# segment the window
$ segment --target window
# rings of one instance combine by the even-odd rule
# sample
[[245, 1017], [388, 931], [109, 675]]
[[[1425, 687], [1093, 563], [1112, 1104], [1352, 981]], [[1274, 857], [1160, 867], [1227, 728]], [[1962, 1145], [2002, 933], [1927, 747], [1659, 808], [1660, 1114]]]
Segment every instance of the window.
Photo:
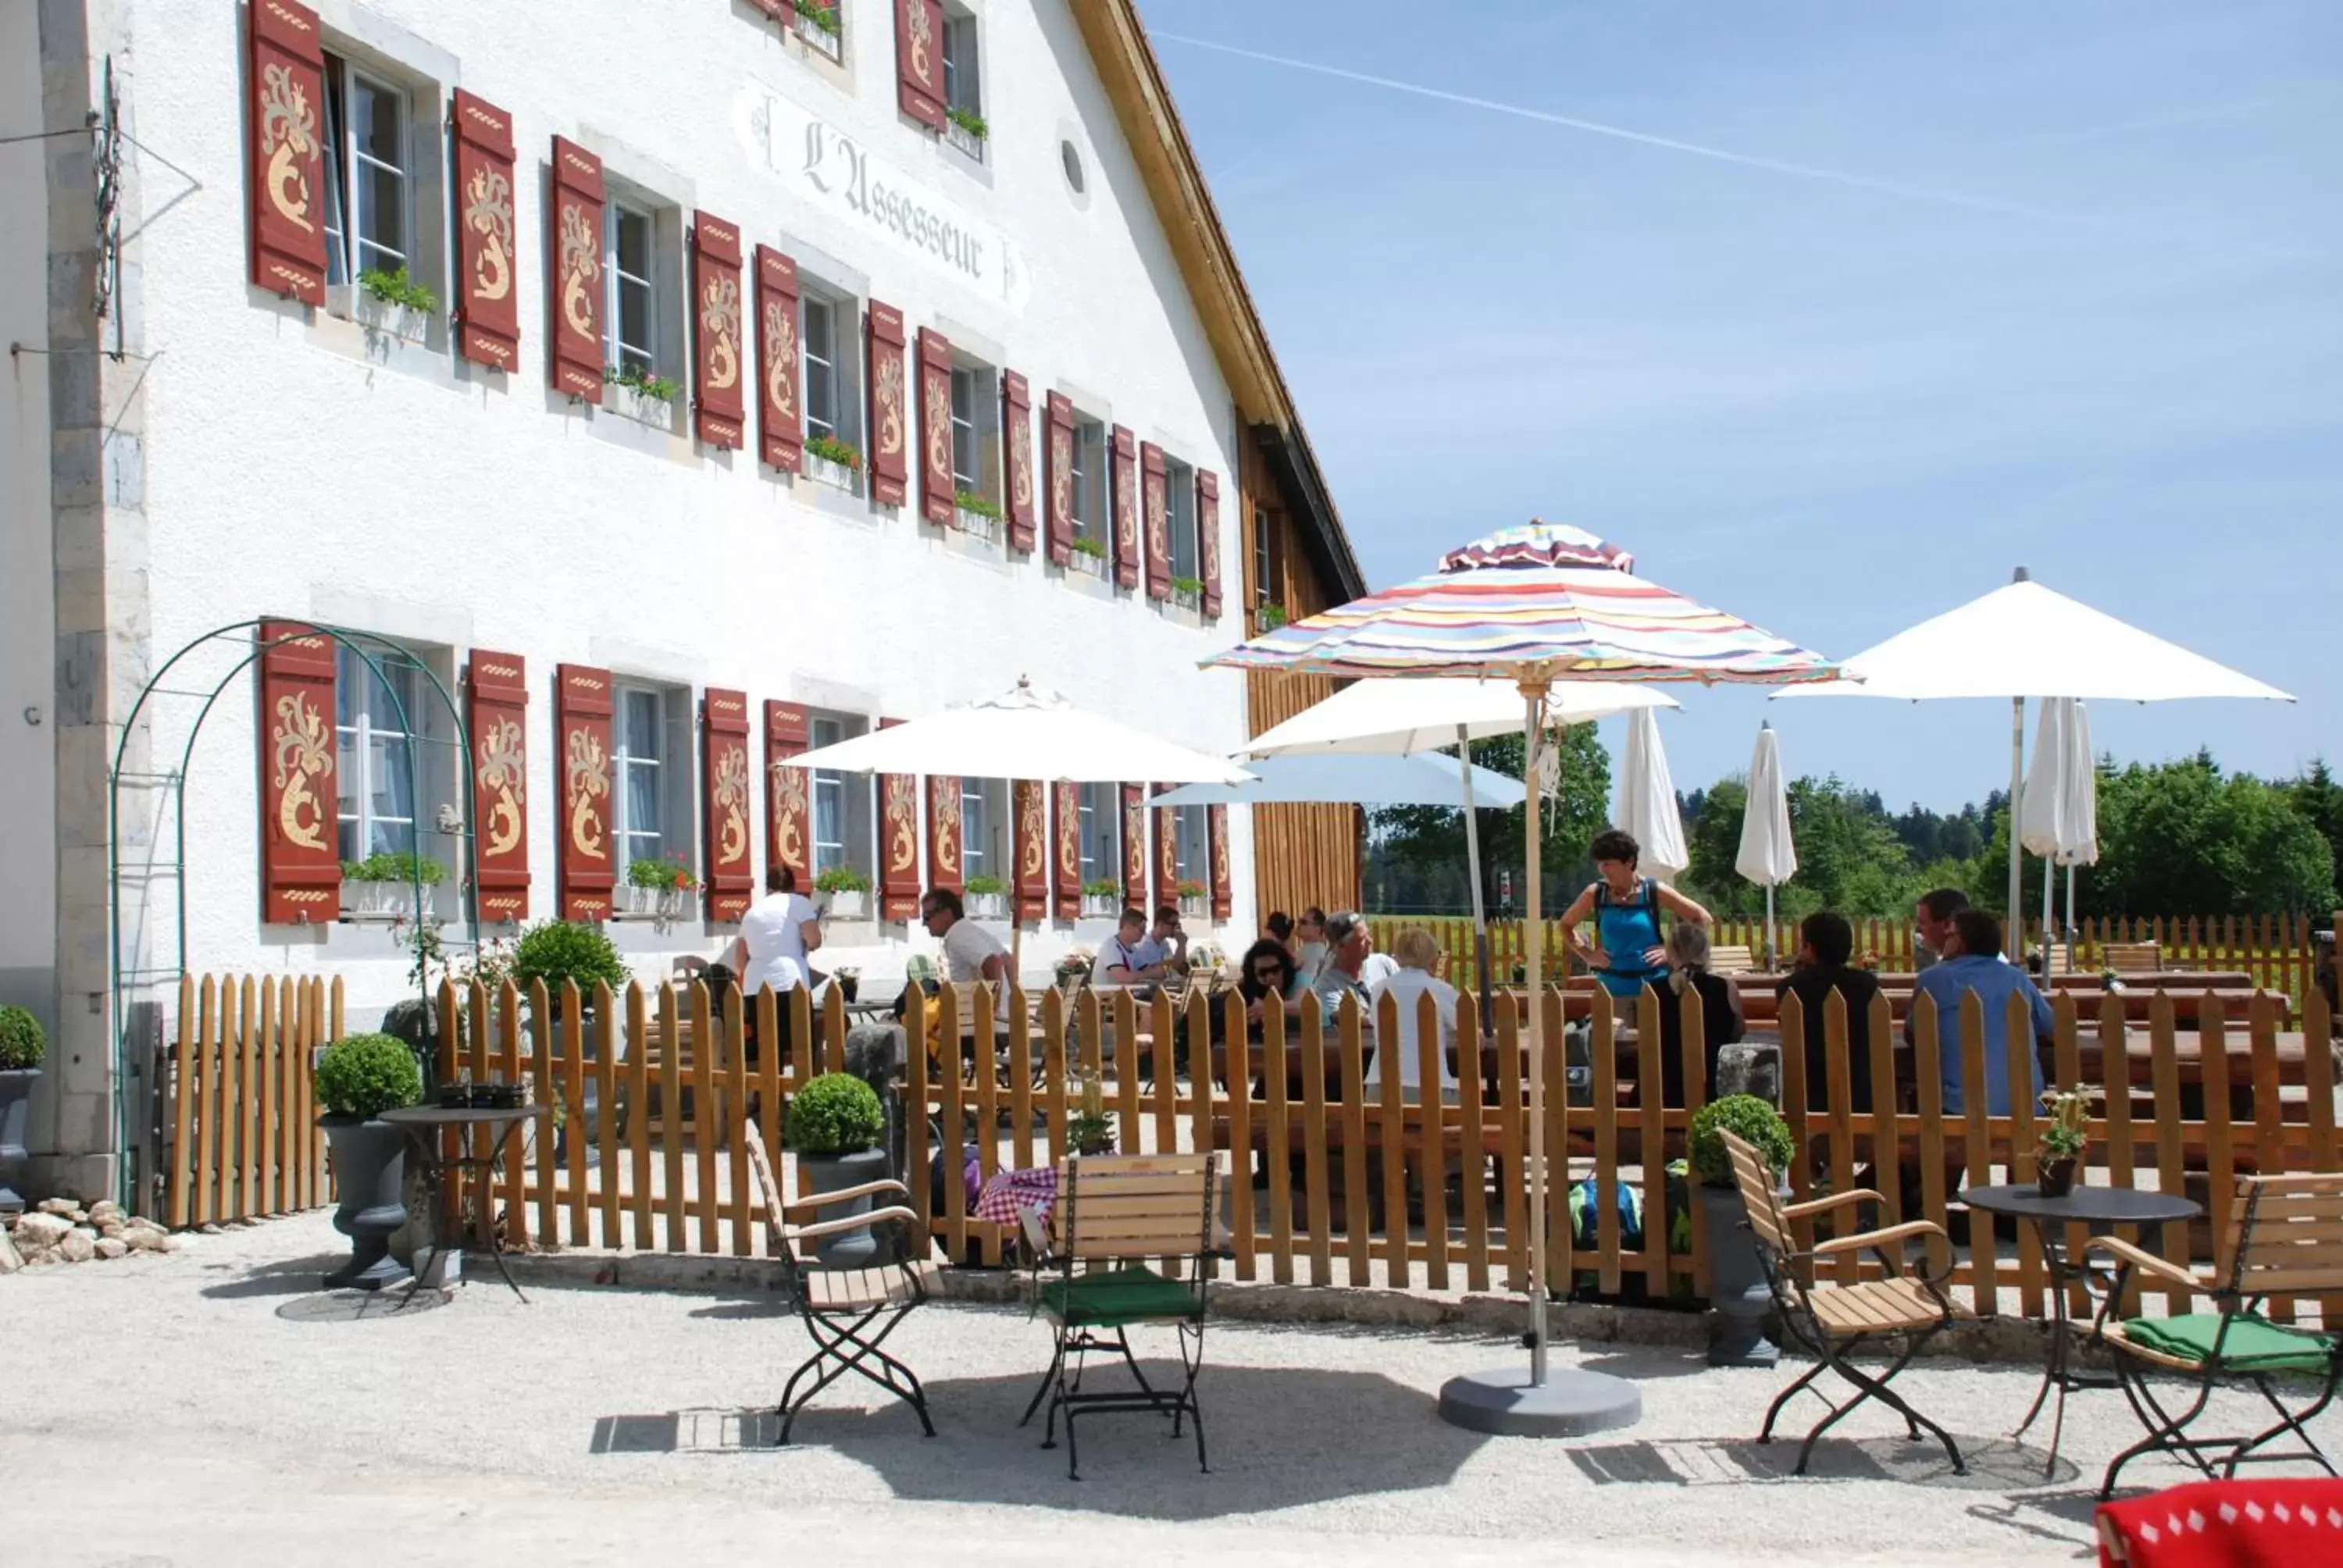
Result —
[[664, 694], [655, 689], [622, 686], [618, 689], [614, 731], [614, 756], [613, 864], [622, 880], [634, 860], [666, 859], [665, 835], [662, 831], [665, 753]]
[[1253, 556], [1253, 596], [1257, 603], [1273, 602], [1275, 596], [1271, 548], [1271, 537], [1274, 515], [1265, 509], [1257, 509], [1254, 516], [1252, 534]]
[[1195, 500], [1195, 474], [1192, 466], [1175, 459], [1167, 460], [1169, 551], [1171, 575], [1176, 578], [1201, 578]]
[[[870, 776], [817, 769], [813, 774], [813, 833], [814, 869], [817, 874], [833, 868], [851, 868], [868, 873], [874, 860], [871, 840], [875, 781]], [[809, 716], [809, 739], [812, 749], [832, 745], [866, 733], [868, 721], [859, 716], [833, 713], [816, 713]]]
[[1001, 499], [999, 452], [999, 377], [993, 367], [972, 362], [956, 360], [951, 374], [952, 456], [955, 490], [973, 494], [999, 506]]
[[818, 287], [800, 274], [801, 384], [808, 441], [835, 441], [860, 451], [861, 426], [858, 400], [858, 369], [860, 357], [853, 338], [859, 317], [852, 297]]
[[1200, 804], [1175, 808], [1174, 825], [1176, 879], [1180, 883], [1193, 883], [1209, 890], [1211, 879], [1208, 808]]
[[406, 93], [329, 54], [325, 59], [327, 145], [324, 153], [328, 284], [347, 285], [367, 271], [397, 272], [414, 266], [414, 206], [407, 133], [409, 118]]
[[658, 374], [658, 326], [655, 278], [656, 237], [650, 215], [614, 199], [606, 206], [606, 271], [608, 281], [608, 336], [605, 347], [606, 364], [647, 377]]
[[1084, 884], [1111, 878], [1120, 884], [1122, 869], [1120, 849], [1121, 799], [1120, 787], [1111, 783], [1088, 783], [1079, 786], [1078, 809], [1081, 876]]
[[1008, 820], [1009, 787], [1004, 779], [963, 779], [961, 782], [962, 828], [962, 870], [968, 879], [988, 875], [1000, 879], [1005, 885], [1011, 880], [1011, 860], [1000, 837]]
[[413, 751], [427, 720], [420, 703], [424, 686], [413, 660], [389, 649], [372, 653], [381, 677], [351, 648], [337, 645], [336, 693], [338, 856], [345, 861], [358, 861], [377, 853], [412, 853], [417, 849], [415, 784], [423, 778], [424, 760]]
[[945, 5], [943, 65], [945, 83], [946, 139], [968, 156], [982, 162], [986, 131], [982, 112], [981, 84], [979, 64], [979, 19], [954, 4]]
[[1093, 538], [1112, 549], [1112, 530], [1108, 512], [1109, 476], [1107, 430], [1103, 421], [1076, 417], [1072, 445], [1072, 503], [1074, 531], [1076, 538]]

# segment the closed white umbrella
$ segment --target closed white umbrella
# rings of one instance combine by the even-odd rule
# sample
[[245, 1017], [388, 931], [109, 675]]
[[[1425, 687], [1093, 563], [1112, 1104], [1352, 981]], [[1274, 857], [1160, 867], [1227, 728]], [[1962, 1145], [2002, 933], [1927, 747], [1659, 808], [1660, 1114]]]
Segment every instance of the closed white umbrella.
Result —
[[1775, 966], [1775, 889], [1795, 876], [1798, 864], [1791, 829], [1785, 783], [1775, 734], [1767, 723], [1761, 726], [1750, 769], [1744, 821], [1735, 868], [1743, 877], [1764, 887], [1766, 894], [1765, 960], [1769, 970]]
[[1145, 779], [1171, 782], [1242, 783], [1252, 775], [1221, 757], [1168, 742], [1117, 721], [1079, 709], [1054, 692], [1038, 689], [1023, 679], [1009, 693], [960, 705], [789, 759], [794, 767], [846, 772], [949, 775], [1047, 781], [1101, 782]]
[[[2096, 863], [2096, 767], [2083, 704], [2069, 697], [2044, 701], [2032, 766], [2027, 774], [2019, 813], [2022, 847], [2053, 864], [2067, 868], [2067, 939], [2071, 968], [2074, 914], [2074, 867], [2083, 863]], [[2056, 875], [2046, 866], [2043, 900], [2043, 926], [2046, 956]]]
[[1618, 825], [1638, 841], [1641, 863], [1658, 879], [1670, 882], [1690, 864], [1677, 800], [1653, 708], [1644, 707], [1634, 712], [1629, 721]]
[[[2138, 702], [2216, 698], [2294, 701], [2288, 694], [2144, 631], [2033, 581], [2021, 566], [2009, 585], [1917, 625], [1845, 661], [1845, 678], [1801, 686], [1775, 694], [1777, 699], [1835, 696], [1885, 697], [1916, 700], [1963, 698], [2007, 698], [2012, 703], [2011, 792], [2014, 825], [2024, 788], [2023, 756], [2026, 699], [2071, 698]], [[2016, 955], [2022, 845], [2013, 830], [2008, 871], [2009, 941]]]

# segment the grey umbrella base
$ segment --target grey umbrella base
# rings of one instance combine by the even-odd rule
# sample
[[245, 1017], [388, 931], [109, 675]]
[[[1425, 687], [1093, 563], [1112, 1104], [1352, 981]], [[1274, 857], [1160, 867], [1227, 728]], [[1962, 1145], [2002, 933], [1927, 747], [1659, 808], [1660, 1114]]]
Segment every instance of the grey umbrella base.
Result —
[[1465, 1429], [1498, 1435], [1550, 1438], [1579, 1437], [1634, 1425], [1642, 1415], [1640, 1393], [1634, 1382], [1603, 1373], [1551, 1368], [1544, 1383], [1533, 1386], [1528, 1367], [1517, 1365], [1462, 1374], [1446, 1382], [1441, 1392], [1438, 1409], [1443, 1421]]

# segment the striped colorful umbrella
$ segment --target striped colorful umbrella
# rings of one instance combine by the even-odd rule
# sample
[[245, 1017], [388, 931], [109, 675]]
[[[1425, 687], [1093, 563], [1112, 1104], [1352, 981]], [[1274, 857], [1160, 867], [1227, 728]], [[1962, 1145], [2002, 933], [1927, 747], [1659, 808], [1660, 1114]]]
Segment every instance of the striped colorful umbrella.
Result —
[[1438, 571], [1270, 631], [1207, 662], [1248, 668], [1289, 669], [1342, 677], [1501, 675], [1514, 678], [1732, 682], [1779, 685], [1831, 678], [1837, 671], [1818, 655], [1633, 574], [1630, 554], [1574, 527], [1536, 522], [1503, 530], [1448, 553]]
[[[1208, 666], [1289, 670], [1342, 678], [1497, 677], [1515, 682], [1524, 700], [1524, 729], [1534, 779], [1546, 727], [1544, 704], [1554, 683], [1576, 680], [1784, 684], [1831, 679], [1840, 672], [1821, 656], [1634, 575], [1632, 554], [1580, 528], [1536, 520], [1498, 531], [1449, 553], [1434, 573], [1274, 629], [1203, 661]], [[1548, 1411], [1554, 1433], [1572, 1430], [1573, 1409], [1591, 1404], [1634, 1407], [1634, 1396], [1606, 1392], [1603, 1374], [1570, 1371], [1550, 1380], [1546, 1362], [1546, 1171], [1541, 1007], [1528, 1013], [1529, 1231], [1532, 1254], [1531, 1366], [1526, 1382], [1509, 1372], [1466, 1373], [1443, 1389], [1442, 1412], [1461, 1424], [1480, 1426], [1487, 1410], [1503, 1409], [1513, 1431], [1542, 1423], [1532, 1411]], [[1544, 993], [1539, 800], [1532, 789], [1525, 806], [1527, 891], [1524, 940], [1531, 996]]]

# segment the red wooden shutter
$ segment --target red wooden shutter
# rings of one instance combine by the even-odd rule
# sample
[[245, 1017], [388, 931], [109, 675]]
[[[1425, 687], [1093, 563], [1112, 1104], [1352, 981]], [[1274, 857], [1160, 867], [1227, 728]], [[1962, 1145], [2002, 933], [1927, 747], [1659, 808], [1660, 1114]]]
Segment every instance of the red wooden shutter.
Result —
[[1198, 553], [1202, 584], [1202, 610], [1207, 619], [1216, 619], [1222, 612], [1221, 562], [1221, 536], [1218, 508], [1219, 482], [1216, 471], [1202, 470], [1197, 471], [1195, 512], [1198, 535]]
[[247, 124], [251, 143], [251, 280], [264, 290], [315, 306], [324, 304], [327, 261], [325, 218], [327, 189], [322, 154], [326, 134], [322, 40], [317, 15], [295, 0], [256, 0], [250, 5]]
[[792, 473], [799, 471], [804, 437], [799, 393], [800, 353], [799, 336], [799, 292], [793, 258], [760, 244], [755, 250], [759, 323], [760, 456], [765, 464]]
[[1171, 591], [1171, 562], [1169, 546], [1168, 494], [1168, 470], [1164, 452], [1153, 443], [1141, 446], [1141, 488], [1145, 532], [1144, 541], [1147, 595], [1157, 600], [1168, 598]]
[[1047, 427], [1047, 559], [1063, 567], [1070, 562], [1073, 532], [1073, 409], [1070, 399], [1053, 390], [1045, 396]]
[[1071, 920], [1080, 914], [1082, 884], [1080, 841], [1080, 787], [1071, 781], [1053, 783], [1054, 892], [1058, 918]]
[[924, 517], [932, 523], [950, 527], [956, 518], [956, 488], [953, 469], [950, 347], [947, 339], [929, 327], [918, 331], [922, 462], [920, 478]]
[[609, 834], [612, 803], [611, 723], [613, 709], [612, 679], [607, 669], [565, 664], [557, 667], [557, 734], [563, 786], [559, 862], [560, 918], [573, 921], [599, 921], [609, 917], [615, 879]]
[[959, 890], [962, 888], [962, 816], [961, 780], [956, 776], [929, 776], [925, 779], [928, 831], [929, 885]]
[[[1178, 809], [1158, 807], [1153, 814], [1156, 837], [1156, 898], [1158, 903], [1177, 903], [1179, 881], [1177, 829]], [[1173, 786], [1158, 784], [1154, 792], [1162, 794]]]
[[461, 328], [457, 347], [462, 357], [510, 374], [517, 367], [519, 330], [516, 272], [518, 262], [515, 193], [515, 148], [510, 117], [500, 108], [460, 88], [453, 93], [450, 118], [454, 140], [458, 222], [458, 285], [455, 313]]
[[1125, 903], [1145, 909], [1148, 897], [1148, 869], [1146, 850], [1146, 815], [1143, 785], [1127, 783], [1121, 785], [1121, 840]]
[[786, 759], [809, 749], [809, 719], [803, 705], [769, 699], [764, 705], [768, 808], [767, 865], [786, 866], [796, 871], [799, 891], [810, 897], [813, 888], [812, 826], [809, 770], [787, 765]]
[[1210, 835], [1211, 872], [1210, 880], [1212, 919], [1219, 921], [1228, 920], [1232, 915], [1232, 868], [1229, 855], [1228, 809], [1224, 804], [1207, 807]]
[[1114, 577], [1118, 586], [1133, 588], [1140, 583], [1141, 540], [1136, 447], [1131, 431], [1118, 425], [1112, 429], [1112, 485], [1115, 539], [1114, 551]]
[[748, 0], [754, 7], [774, 20], [786, 29], [793, 24], [795, 12], [794, 0]]
[[906, 401], [904, 324], [900, 311], [873, 299], [866, 314], [870, 375], [870, 476], [874, 498], [881, 505], [900, 507], [908, 496], [908, 409]]
[[744, 445], [745, 417], [740, 236], [736, 226], [704, 211], [695, 211], [692, 236], [696, 404], [699, 438], [713, 446], [739, 449]]
[[525, 662], [522, 656], [474, 649], [468, 666], [467, 719], [470, 741], [471, 809], [477, 863], [478, 911], [482, 920], [520, 922], [528, 917], [530, 879], [528, 836], [527, 689]]
[[552, 141], [552, 201], [548, 217], [548, 303], [551, 314], [549, 371], [553, 388], [577, 399], [598, 405], [603, 397], [603, 252], [605, 213], [605, 189], [601, 159], [558, 135]]
[[899, 104], [904, 113], [940, 134], [946, 122], [943, 64], [944, 29], [941, 0], [894, 0], [898, 55]]
[[[906, 774], [883, 774], [879, 777], [881, 806], [881, 841], [880, 910], [883, 920], [909, 920], [916, 913], [921, 890], [919, 853], [919, 791], [917, 776]], [[880, 728], [892, 728], [903, 720], [881, 718]]]
[[1035, 488], [1030, 431], [1030, 391], [1025, 377], [1005, 368], [1002, 374], [1002, 447], [1007, 471], [1007, 536], [1011, 548], [1031, 553], [1035, 544]]
[[710, 688], [705, 690], [702, 707], [704, 818], [706, 826], [707, 906], [711, 921], [736, 921], [745, 913], [755, 893], [751, 819], [756, 790], [749, 749], [749, 709], [745, 692]]
[[260, 626], [259, 750], [264, 924], [323, 924], [338, 920], [340, 873], [337, 812], [337, 661], [335, 638], [300, 623], [268, 621]]
[[1019, 920], [1041, 920], [1047, 917], [1050, 888], [1044, 801], [1045, 784], [1031, 780], [1015, 780], [1011, 785], [1013, 829], [1011, 891], [1013, 917]]

